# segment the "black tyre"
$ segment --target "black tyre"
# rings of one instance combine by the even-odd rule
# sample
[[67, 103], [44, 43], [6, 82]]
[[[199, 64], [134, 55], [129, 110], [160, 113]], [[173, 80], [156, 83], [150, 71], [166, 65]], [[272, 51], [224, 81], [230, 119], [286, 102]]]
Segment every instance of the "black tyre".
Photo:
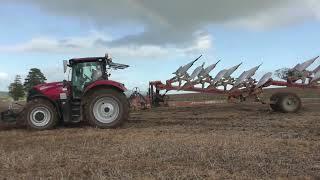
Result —
[[302, 102], [301, 104], [301, 99], [296, 94], [292, 93], [284, 93], [280, 95], [278, 100], [277, 105], [278, 106], [280, 111], [284, 113], [293, 113], [299, 111], [301, 108]]
[[58, 121], [58, 115], [56, 109], [52, 104], [52, 103], [46, 100], [42, 99], [35, 99], [31, 101], [26, 105], [26, 119], [28, 127], [35, 130], [48, 130], [53, 128], [57, 125]]
[[126, 97], [124, 93], [111, 89], [99, 89], [89, 94], [86, 98], [85, 111], [86, 117], [89, 123], [95, 127], [104, 128], [115, 128], [120, 126], [123, 122], [128, 120], [129, 116], [129, 102]]
[[282, 93], [275, 93], [277, 94], [273, 94], [270, 98], [271, 103], [270, 104], [271, 109], [277, 112], [280, 111], [280, 107], [278, 105], [279, 95], [280, 97]]

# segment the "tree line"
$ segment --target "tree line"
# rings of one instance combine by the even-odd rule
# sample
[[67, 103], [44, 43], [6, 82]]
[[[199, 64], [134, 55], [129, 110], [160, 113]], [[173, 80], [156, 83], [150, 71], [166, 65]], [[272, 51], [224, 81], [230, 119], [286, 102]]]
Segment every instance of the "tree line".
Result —
[[9, 96], [13, 98], [14, 101], [17, 101], [25, 96], [27, 92], [29, 92], [34, 86], [45, 83], [47, 79], [41, 71], [42, 70], [35, 68], [31, 68], [27, 76], [24, 80], [24, 82], [22, 82], [22, 79], [20, 75], [16, 75], [14, 80], [9, 86]]

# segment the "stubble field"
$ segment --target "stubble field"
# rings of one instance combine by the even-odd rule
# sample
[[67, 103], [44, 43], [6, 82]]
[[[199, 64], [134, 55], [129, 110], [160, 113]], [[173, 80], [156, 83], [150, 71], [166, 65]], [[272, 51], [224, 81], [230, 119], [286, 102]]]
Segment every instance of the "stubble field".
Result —
[[303, 110], [296, 114], [284, 114], [272, 112], [267, 105], [255, 104], [219, 104], [207, 106], [187, 107], [166, 107], [144, 111], [132, 112], [130, 120], [122, 128], [109, 130], [96, 129], [83, 124], [60, 127], [54, 130], [38, 132], [30, 131], [23, 128], [4, 128], [0, 133], [0, 179], [157, 179], [254, 179], [258, 178], [269, 179], [279, 178], [290, 179], [320, 179], [320, 113], [319, 108], [320, 102], [308, 102], [304, 104]]

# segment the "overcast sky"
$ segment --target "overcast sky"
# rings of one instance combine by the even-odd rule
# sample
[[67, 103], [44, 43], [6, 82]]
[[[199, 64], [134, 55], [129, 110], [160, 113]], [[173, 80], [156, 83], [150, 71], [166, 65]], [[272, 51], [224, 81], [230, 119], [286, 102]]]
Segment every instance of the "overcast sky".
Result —
[[107, 52], [112, 54], [116, 62], [130, 64], [130, 69], [112, 72], [113, 79], [123, 82], [130, 88], [137, 86], [146, 90], [148, 82], [152, 80], [165, 80], [171, 78], [172, 73], [181, 65], [187, 63], [201, 54], [205, 55], [201, 61], [209, 64], [221, 59], [222, 61], [212, 75], [224, 68], [243, 62], [243, 67], [234, 75], [238, 75], [243, 71], [260, 63], [264, 63], [256, 77], [261, 76], [264, 72], [271, 71], [284, 67], [292, 67], [299, 62], [309, 59], [320, 54], [320, 23], [320, 1], [316, 0], [219, 0], [90, 0], [0, 0], [0, 90], [7, 90], [7, 86], [17, 73], [24, 77], [30, 68], [35, 67], [40, 68], [51, 82], [64, 79], [62, 64], [62, 60], [75, 57], [92, 56], [102, 56]]

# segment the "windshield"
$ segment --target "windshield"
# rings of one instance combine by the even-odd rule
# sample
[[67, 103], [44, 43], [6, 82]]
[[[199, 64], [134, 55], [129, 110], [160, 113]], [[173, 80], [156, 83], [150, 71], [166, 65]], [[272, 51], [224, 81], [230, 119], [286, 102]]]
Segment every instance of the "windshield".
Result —
[[74, 95], [74, 97], [79, 97], [81, 94], [85, 86], [90, 83], [100, 79], [100, 77], [101, 79], [103, 74], [102, 70], [102, 66], [101, 62], [88, 62], [86, 63], [80, 63], [76, 64], [73, 66], [72, 77], [72, 83]]

